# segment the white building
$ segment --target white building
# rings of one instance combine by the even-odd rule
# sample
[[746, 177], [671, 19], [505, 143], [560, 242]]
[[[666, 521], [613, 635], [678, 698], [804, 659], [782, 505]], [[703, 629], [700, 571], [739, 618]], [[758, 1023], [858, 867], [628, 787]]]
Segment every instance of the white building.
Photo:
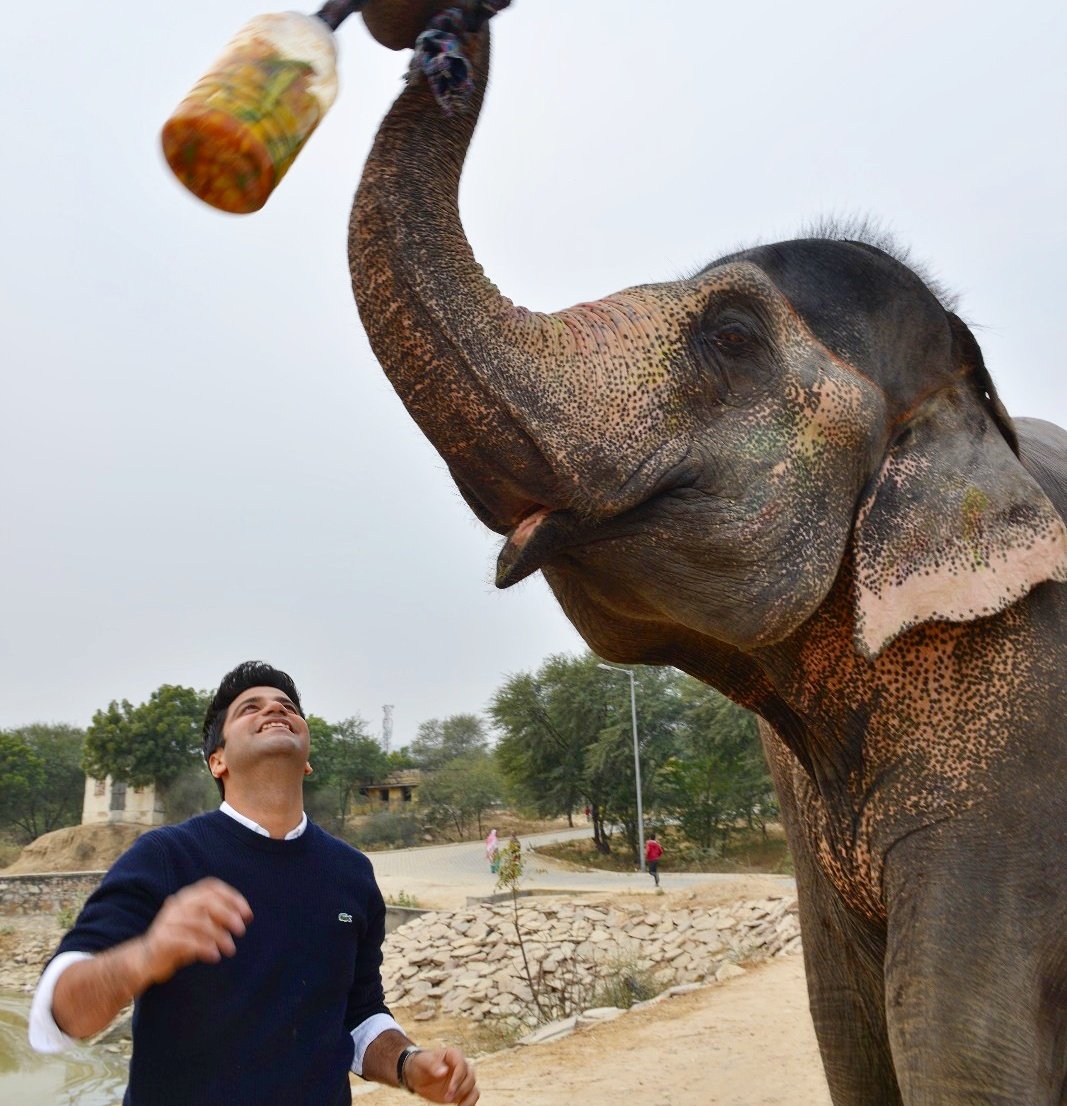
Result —
[[123, 782], [113, 782], [109, 776], [102, 780], [86, 776], [82, 824], [125, 823], [148, 826], [162, 825], [165, 820], [165, 811], [155, 785], [138, 788], [130, 788]]

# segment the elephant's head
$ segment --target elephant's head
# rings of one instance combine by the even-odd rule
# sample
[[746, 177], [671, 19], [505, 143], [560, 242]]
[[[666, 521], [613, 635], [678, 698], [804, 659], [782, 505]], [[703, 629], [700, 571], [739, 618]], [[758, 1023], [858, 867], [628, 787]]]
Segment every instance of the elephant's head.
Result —
[[[976, 619], [1009, 605], [1044, 579], [1067, 580], [1067, 533], [1057, 511], [1015, 457], [1012, 427], [995, 394], [971, 334], [908, 267], [872, 244], [814, 238], [755, 248], [718, 260], [687, 280], [637, 287], [551, 315], [526, 312], [498, 294], [473, 259], [457, 215], [458, 179], [475, 116], [444, 118], [420, 81], [411, 84], [382, 125], [356, 200], [350, 243], [354, 290], [375, 351], [412, 415], [442, 454], [468, 503], [485, 524], [506, 537], [496, 579], [504, 587], [541, 568], [566, 611], [593, 648], [614, 659], [684, 662], [663, 643], [701, 639], [728, 656], [786, 639], [818, 609], [847, 561], [853, 572], [855, 641], [870, 656], [898, 634], [925, 619]], [[485, 37], [471, 43], [481, 96], [488, 60]]]

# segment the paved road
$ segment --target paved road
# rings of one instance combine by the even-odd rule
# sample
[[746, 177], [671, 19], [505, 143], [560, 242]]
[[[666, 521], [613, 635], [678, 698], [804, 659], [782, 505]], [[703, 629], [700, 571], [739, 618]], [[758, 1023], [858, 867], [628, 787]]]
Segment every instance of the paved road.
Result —
[[[483, 842], [467, 843], [368, 853], [387, 897], [403, 890], [418, 897], [419, 889], [426, 889], [432, 902], [436, 892], [453, 887], [462, 897], [494, 894], [496, 877], [489, 872]], [[651, 877], [640, 872], [574, 871], [545, 858], [537, 857], [528, 862], [521, 886], [528, 889], [573, 891], [648, 891], [651, 885]], [[667, 864], [661, 871], [661, 883], [665, 890], [679, 890], [686, 887], [730, 880], [735, 876], [706, 873], [671, 873]], [[520, 838], [524, 848], [557, 841], [589, 837], [592, 829], [582, 828], [529, 835]], [[795, 885], [791, 877], [781, 876], [782, 888], [792, 890]]]

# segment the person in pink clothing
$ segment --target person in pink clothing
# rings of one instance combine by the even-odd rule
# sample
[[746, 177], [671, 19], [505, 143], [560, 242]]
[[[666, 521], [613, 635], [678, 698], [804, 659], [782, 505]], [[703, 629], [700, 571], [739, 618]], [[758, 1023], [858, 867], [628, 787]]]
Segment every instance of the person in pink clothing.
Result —
[[490, 871], [496, 873], [499, 865], [497, 832], [494, 827], [487, 837], [485, 842], [486, 854], [490, 867]]
[[663, 854], [663, 848], [656, 839], [655, 834], [650, 834], [645, 846], [645, 857], [648, 870], [658, 888], [660, 883], [658, 872], [659, 862]]

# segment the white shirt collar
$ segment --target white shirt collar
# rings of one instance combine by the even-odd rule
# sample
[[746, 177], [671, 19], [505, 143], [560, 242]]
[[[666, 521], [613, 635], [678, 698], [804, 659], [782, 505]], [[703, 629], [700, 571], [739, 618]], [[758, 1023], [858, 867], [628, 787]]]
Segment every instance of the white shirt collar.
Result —
[[[237, 811], [227, 801], [223, 800], [219, 808], [220, 811], [246, 827], [263, 836], [270, 836], [269, 832], [258, 823]], [[302, 812], [301, 820], [296, 827], [284, 835], [284, 840], [291, 840], [300, 837], [307, 827], [307, 817], [306, 812]]]

